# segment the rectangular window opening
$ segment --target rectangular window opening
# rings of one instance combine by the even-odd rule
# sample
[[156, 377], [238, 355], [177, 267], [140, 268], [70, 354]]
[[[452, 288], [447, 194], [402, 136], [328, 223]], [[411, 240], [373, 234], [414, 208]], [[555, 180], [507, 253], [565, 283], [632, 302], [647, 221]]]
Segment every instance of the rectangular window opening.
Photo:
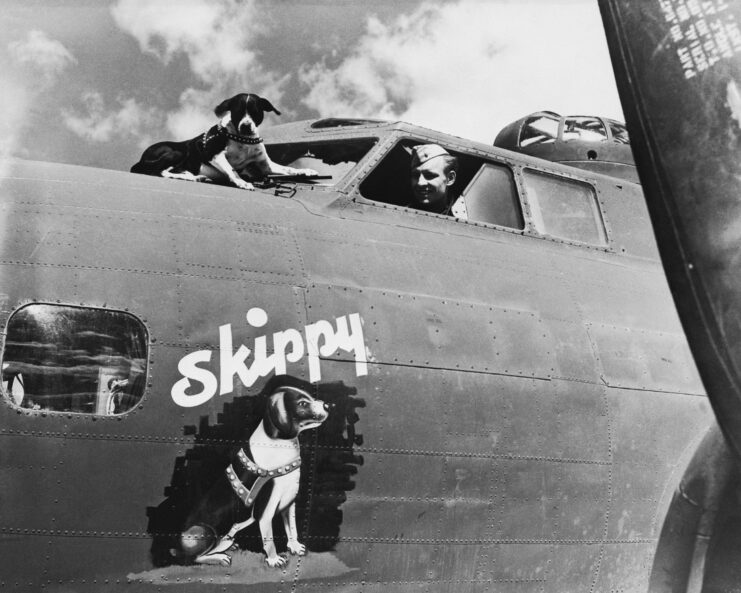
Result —
[[7, 333], [2, 356], [2, 386], [5, 397], [18, 407], [34, 410], [56, 412], [70, 412], [103, 416], [123, 414], [136, 406], [144, 394], [147, 360], [147, 332], [143, 324], [134, 316], [124, 312], [82, 307], [46, 304], [31, 304], [16, 310], [8, 320]]
[[307, 180], [306, 183], [324, 186], [333, 186], [346, 176], [373, 147], [377, 143], [377, 138], [362, 138], [315, 142], [300, 142], [280, 144], [266, 144], [267, 153], [272, 160], [279, 164], [301, 169], [306, 168], [315, 170], [320, 176], [329, 176], [329, 178], [315, 181]]
[[589, 184], [566, 178], [527, 169], [523, 171], [526, 194], [530, 205], [536, 230], [543, 234], [567, 240], [601, 246], [607, 245], [607, 235], [594, 188]]

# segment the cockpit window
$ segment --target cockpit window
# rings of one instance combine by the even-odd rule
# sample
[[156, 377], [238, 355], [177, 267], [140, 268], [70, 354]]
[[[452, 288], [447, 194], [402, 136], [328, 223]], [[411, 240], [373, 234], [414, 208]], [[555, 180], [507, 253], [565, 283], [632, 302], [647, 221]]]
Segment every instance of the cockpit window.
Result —
[[524, 147], [540, 144], [552, 143], [558, 138], [559, 118], [540, 114], [539, 115], [528, 118], [523, 125], [520, 134], [519, 145]]
[[377, 138], [364, 138], [362, 139], [348, 139], [333, 141], [311, 142], [300, 142], [281, 144], [266, 144], [266, 149], [270, 158], [277, 163], [295, 168], [308, 168], [317, 171], [320, 176], [326, 176], [326, 179], [313, 180], [307, 180], [307, 183], [325, 186], [331, 186], [337, 183], [364, 157], [377, 142]]
[[525, 168], [523, 175], [526, 193], [536, 230], [541, 233], [562, 239], [595, 245], [607, 245], [607, 235], [594, 189], [591, 185], [571, 179], [543, 173]]
[[507, 166], [485, 162], [481, 167], [462, 194], [468, 216], [468, 220], [487, 223], [517, 229], [524, 229], [524, 221], [515, 182], [511, 171]]
[[[360, 194], [369, 200], [396, 205], [471, 222], [481, 222], [523, 230], [524, 224], [519, 197], [512, 172], [507, 166], [461, 152], [443, 144], [432, 144], [427, 141], [412, 139], [403, 139], [395, 144], [360, 185]], [[432, 206], [426, 205], [415, 192], [412, 182], [414, 148], [423, 144], [442, 148], [447, 153], [446, 157], [454, 157], [454, 164], [450, 164], [442, 170], [455, 169], [455, 181], [447, 188], [445, 201]]]
[[607, 140], [607, 131], [602, 121], [596, 118], [590, 117], [568, 117], [564, 119], [563, 141], [576, 140], [591, 142], [599, 142]]
[[611, 120], [608, 120], [613, 141], [620, 144], [628, 144], [630, 143], [627, 129], [625, 125], [619, 122]]
[[120, 311], [46, 304], [31, 304], [16, 311], [9, 319], [2, 357], [2, 386], [5, 397], [21, 408], [55, 412], [71, 412], [103, 416], [123, 414], [137, 405], [144, 393], [147, 356], [147, 336], [145, 327], [136, 317]]

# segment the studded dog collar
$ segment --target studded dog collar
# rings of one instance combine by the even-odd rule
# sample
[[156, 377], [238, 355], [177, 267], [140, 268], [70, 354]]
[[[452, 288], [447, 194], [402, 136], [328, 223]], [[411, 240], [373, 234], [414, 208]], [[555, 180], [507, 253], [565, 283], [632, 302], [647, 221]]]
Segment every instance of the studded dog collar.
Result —
[[244, 484], [240, 479], [232, 463], [226, 469], [226, 475], [234, 492], [243, 502], [249, 508], [254, 502], [259, 492], [266, 483], [276, 477], [288, 474], [298, 469], [301, 464], [300, 456], [292, 460], [285, 465], [272, 470], [267, 470], [258, 466], [249, 458], [243, 449], [240, 449], [237, 455], [239, 461], [249, 474], [255, 478], [251, 485]]
[[249, 138], [234, 134], [228, 132], [226, 128], [220, 125], [219, 124], [217, 131], [218, 134], [225, 136], [230, 139], [239, 143], [246, 144], [259, 144], [263, 142], [263, 139], [260, 137]]

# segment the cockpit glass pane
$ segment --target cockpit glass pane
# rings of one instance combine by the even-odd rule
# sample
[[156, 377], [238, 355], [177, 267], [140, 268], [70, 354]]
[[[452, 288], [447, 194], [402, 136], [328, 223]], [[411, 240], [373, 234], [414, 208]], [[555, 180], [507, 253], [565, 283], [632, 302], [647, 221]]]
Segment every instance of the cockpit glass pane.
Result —
[[558, 135], [559, 119], [545, 115], [539, 115], [527, 119], [522, 128], [520, 134], [519, 145], [523, 147], [531, 146], [541, 144], [551, 143], [556, 140]]
[[21, 408], [44, 411], [108, 415], [122, 414], [136, 406], [144, 394], [147, 357], [147, 334], [143, 324], [132, 315], [123, 312], [89, 308], [46, 304], [32, 304], [18, 310], [9, 318], [2, 360], [2, 383], [4, 395]]
[[589, 142], [599, 142], [607, 140], [607, 131], [602, 121], [596, 118], [590, 117], [567, 117], [564, 122], [563, 141], [577, 140]]
[[316, 185], [331, 186], [339, 182], [371, 149], [377, 142], [377, 138], [363, 138], [361, 139], [348, 139], [332, 141], [312, 142], [300, 142], [280, 144], [266, 144], [266, 149], [270, 158], [279, 164], [301, 169], [305, 168], [312, 169], [326, 179], [291, 179], [295, 181], [304, 182]]
[[594, 189], [591, 185], [573, 180], [526, 169], [523, 173], [527, 197], [536, 230], [543, 234], [567, 240], [601, 246], [607, 244], [607, 235]]
[[628, 144], [630, 143], [627, 129], [624, 124], [616, 121], [609, 121], [610, 130], [611, 132], [613, 141], [617, 143], [624, 144]]
[[462, 194], [465, 201], [469, 221], [482, 222], [517, 229], [524, 229], [524, 222], [514, 178], [510, 169], [505, 166], [492, 163], [485, 163], [476, 174]]

